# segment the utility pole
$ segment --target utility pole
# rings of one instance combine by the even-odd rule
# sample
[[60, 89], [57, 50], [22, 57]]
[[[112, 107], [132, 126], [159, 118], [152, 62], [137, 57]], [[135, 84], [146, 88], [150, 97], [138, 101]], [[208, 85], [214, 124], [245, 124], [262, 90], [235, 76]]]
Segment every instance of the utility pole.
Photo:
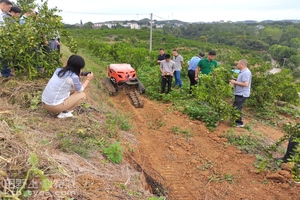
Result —
[[151, 13], [150, 16], [150, 52], [152, 52], [152, 27], [153, 21], [152, 23], [153, 17], [153, 13]]

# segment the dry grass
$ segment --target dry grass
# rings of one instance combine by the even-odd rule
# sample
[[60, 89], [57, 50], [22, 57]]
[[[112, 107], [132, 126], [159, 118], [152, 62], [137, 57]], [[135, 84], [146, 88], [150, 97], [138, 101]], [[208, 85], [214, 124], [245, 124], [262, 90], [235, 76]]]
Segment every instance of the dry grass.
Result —
[[[70, 119], [60, 120], [43, 109], [41, 102], [41, 93], [46, 84], [45, 80], [26, 81], [10, 78], [11, 79], [0, 78], [1, 87], [0, 92], [1, 101], [0, 110], [0, 190], [7, 194], [11, 193], [5, 184], [9, 180], [20, 180], [24, 179], [28, 170], [31, 166], [27, 161], [31, 153], [36, 154], [39, 159], [37, 167], [42, 170], [47, 177], [52, 181], [53, 186], [48, 193], [40, 193], [40, 187], [35, 189], [30, 188], [28, 183], [26, 189], [32, 190], [33, 194], [27, 199], [55, 199], [64, 198], [87, 199], [114, 199], [118, 198], [133, 199], [146, 199], [152, 195], [142, 187], [147, 184], [141, 180], [142, 172], [139, 172], [125, 161], [118, 165], [112, 164], [101, 154], [102, 148], [120, 137], [118, 127], [107, 123], [107, 113], [110, 113], [111, 120], [120, 118], [119, 113], [112, 108], [107, 100], [108, 99], [96, 86], [92, 85], [87, 93], [90, 98], [84, 105], [76, 109], [75, 114], [76, 118]], [[127, 136], [122, 138], [124, 143], [130, 143], [132, 148], [135, 148], [131, 141], [135, 141], [133, 133], [123, 131], [122, 134]], [[35, 175], [30, 175], [29, 183], [34, 180], [41, 183], [41, 180]], [[112, 128], [115, 133], [112, 138], [107, 137], [111, 134]], [[63, 183], [68, 185], [68, 187], [59, 187]], [[98, 92], [91, 92], [94, 88]], [[72, 141], [68, 144], [66, 141]], [[16, 191], [15, 187], [12, 192]], [[87, 157], [84, 156], [86, 152]]]

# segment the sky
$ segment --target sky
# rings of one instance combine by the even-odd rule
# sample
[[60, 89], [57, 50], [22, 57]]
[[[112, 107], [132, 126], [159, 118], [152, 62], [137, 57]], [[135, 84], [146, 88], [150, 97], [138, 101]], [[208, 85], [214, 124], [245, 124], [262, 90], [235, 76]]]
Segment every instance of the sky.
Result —
[[75, 0], [48, 0], [48, 4], [50, 8], [56, 7], [62, 11], [58, 14], [63, 17], [63, 22], [70, 24], [80, 23], [80, 19], [84, 23], [91, 21], [92, 23], [116, 20], [140, 20], [144, 18], [150, 18], [150, 13], [153, 13], [153, 20], [170, 20], [175, 19], [186, 22], [208, 22], [224, 20], [225, 21], [231, 21], [254, 20], [258, 21], [267, 20], [300, 19], [300, 0], [224, 0], [208, 0], [204, 1], [188, 0], [179, 1], [173, 0], [153, 1], [131, 0], [113, 0], [109, 1], [91, 0]]

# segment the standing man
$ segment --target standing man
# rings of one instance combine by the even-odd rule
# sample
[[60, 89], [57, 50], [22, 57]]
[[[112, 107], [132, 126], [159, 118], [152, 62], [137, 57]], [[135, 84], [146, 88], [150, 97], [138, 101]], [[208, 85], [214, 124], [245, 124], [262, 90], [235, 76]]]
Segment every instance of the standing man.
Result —
[[[240, 71], [239, 76], [238, 74], [237, 80], [230, 80], [230, 82], [233, 86], [234, 84], [234, 89], [235, 99], [233, 105], [234, 106], [241, 112], [242, 111], [242, 107], [245, 101], [250, 95], [250, 91], [251, 85], [252, 75], [250, 71], [247, 66], [248, 65], [248, 61], [244, 59], [243, 59], [238, 62], [237, 67]], [[244, 124], [242, 120], [242, 113], [240, 113], [240, 117], [237, 121], [236, 119], [236, 127], [244, 127]]]
[[1, 26], [5, 25], [5, 21], [4, 21], [3, 17], [7, 11], [8, 12], [11, 9], [12, 5], [12, 4], [13, 3], [8, 0], [0, 0], [0, 26]]
[[198, 54], [200, 55], [192, 57], [190, 61], [188, 63], [188, 76], [190, 80], [190, 89], [189, 94], [192, 94], [192, 86], [196, 85], [198, 82], [195, 78], [195, 73], [197, 66], [199, 62], [205, 55], [206, 54], [200, 53]]
[[160, 52], [158, 56], [157, 63], [160, 64], [165, 58], [165, 53], [163, 48], [160, 48], [159, 52]]
[[218, 67], [217, 61], [215, 60], [214, 59], [216, 55], [216, 52], [214, 50], [210, 50], [208, 54], [208, 57], [206, 58], [201, 59], [198, 64], [195, 73], [195, 80], [198, 81], [198, 77], [199, 71], [203, 74], [207, 74], [206, 75], [210, 74], [213, 70], [213, 69]]
[[167, 93], [169, 93], [171, 91], [172, 77], [174, 73], [175, 69], [175, 62], [169, 59], [171, 58], [170, 54], [165, 54], [165, 61], [164, 59], [161, 63], [160, 61], [160, 70], [162, 75], [161, 78], [162, 78], [161, 85], [161, 93], [165, 93], [165, 89], [167, 83], [168, 84], [168, 88]]
[[182, 67], [183, 63], [184, 65], [184, 60], [182, 56], [178, 54], [178, 52], [175, 48], [172, 53], [173, 53], [173, 60], [175, 63], [175, 70], [174, 74], [175, 80], [175, 86], [177, 86], [181, 87], [182, 85], [182, 81], [180, 75]]

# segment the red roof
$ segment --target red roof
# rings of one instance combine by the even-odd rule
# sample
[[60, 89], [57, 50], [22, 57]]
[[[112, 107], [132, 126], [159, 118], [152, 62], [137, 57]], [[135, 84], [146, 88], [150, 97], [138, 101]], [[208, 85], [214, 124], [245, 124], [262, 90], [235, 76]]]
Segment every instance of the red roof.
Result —
[[109, 67], [113, 70], [117, 72], [120, 71], [126, 72], [127, 71], [136, 71], [130, 66], [132, 65], [128, 64], [124, 63], [125, 64], [110, 64]]

